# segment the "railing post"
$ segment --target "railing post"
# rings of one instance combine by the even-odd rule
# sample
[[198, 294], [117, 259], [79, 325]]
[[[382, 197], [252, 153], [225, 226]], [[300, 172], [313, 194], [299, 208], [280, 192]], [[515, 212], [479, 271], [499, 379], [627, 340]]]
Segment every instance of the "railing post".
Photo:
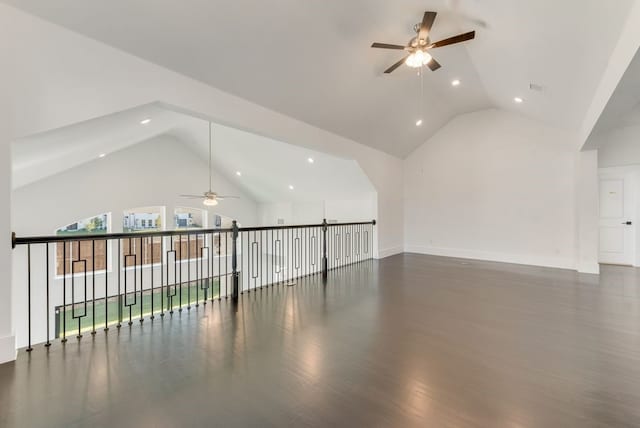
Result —
[[239, 296], [239, 274], [237, 270], [237, 239], [239, 234], [238, 229], [237, 222], [233, 219], [232, 226], [232, 282], [232, 288], [233, 286], [232, 295], [233, 300], [237, 300]]
[[328, 272], [328, 268], [327, 245], [327, 234], [328, 228], [326, 219], [323, 219], [322, 227], [323, 233], [323, 247], [322, 270], [322, 276], [324, 281], [326, 281]]

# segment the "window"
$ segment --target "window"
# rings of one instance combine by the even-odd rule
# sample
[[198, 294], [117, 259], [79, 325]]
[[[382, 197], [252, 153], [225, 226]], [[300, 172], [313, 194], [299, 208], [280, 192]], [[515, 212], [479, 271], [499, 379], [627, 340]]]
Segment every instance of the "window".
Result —
[[[139, 238], [128, 238], [122, 239], [121, 244], [124, 267], [128, 267], [161, 263], [162, 259], [162, 237], [141, 237]], [[143, 207], [126, 210], [123, 214], [123, 231], [126, 233], [161, 231], [164, 223], [164, 217], [165, 207], [155, 206], [157, 207]]]
[[[204, 258], [208, 258], [207, 250], [202, 248], [207, 246], [205, 235], [185, 235], [183, 236], [173, 236], [173, 247], [176, 252], [175, 256], [177, 260], [184, 260]], [[174, 212], [174, 226], [176, 230], [183, 230], [202, 229], [207, 226], [207, 222], [206, 211], [201, 209], [184, 207], [177, 207]]]
[[[56, 275], [61, 276], [88, 272], [95, 272], [107, 270], [107, 242], [104, 240], [87, 241], [70, 241], [63, 244], [56, 244]], [[81, 237], [82, 235], [97, 234], [108, 234], [110, 227], [110, 214], [107, 213], [81, 220], [58, 229], [54, 232], [58, 236], [66, 236]]]
[[174, 225], [175, 229], [201, 229], [206, 227], [206, 211], [201, 209], [191, 208], [179, 207], [174, 210]]
[[[231, 254], [232, 242], [231, 235], [223, 234], [214, 235], [214, 244], [215, 254], [219, 256], [225, 256]], [[233, 223], [233, 219], [217, 214], [213, 214], [214, 218], [215, 228], [229, 229], [232, 228]], [[240, 244], [237, 251], [240, 253], [242, 249]]]

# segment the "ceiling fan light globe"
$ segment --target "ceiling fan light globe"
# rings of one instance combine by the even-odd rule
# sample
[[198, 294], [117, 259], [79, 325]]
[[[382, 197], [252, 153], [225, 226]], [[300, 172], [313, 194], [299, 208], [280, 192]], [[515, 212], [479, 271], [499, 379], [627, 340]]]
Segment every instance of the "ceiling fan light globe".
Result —
[[432, 56], [428, 53], [422, 50], [417, 50], [409, 56], [405, 62], [409, 67], [414, 68], [419, 68], [428, 64], [432, 60]]
[[203, 204], [206, 206], [214, 206], [218, 205], [218, 201], [215, 199], [211, 198], [207, 198], [203, 200]]
[[422, 65], [417, 63], [417, 62], [414, 54], [412, 54], [406, 59], [405, 63], [408, 67], [415, 68], [417, 68], [421, 66]]

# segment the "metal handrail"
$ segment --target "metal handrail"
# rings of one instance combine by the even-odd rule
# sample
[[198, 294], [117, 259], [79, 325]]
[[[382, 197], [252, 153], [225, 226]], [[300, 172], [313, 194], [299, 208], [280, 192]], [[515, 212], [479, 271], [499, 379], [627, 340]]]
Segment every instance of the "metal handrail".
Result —
[[[198, 235], [213, 233], [218, 233], [233, 232], [234, 228], [210, 228], [208, 229], [196, 229], [174, 230], [147, 232], [130, 232], [126, 233], [122, 232], [101, 234], [71, 235], [60, 236], [54, 235], [19, 237], [13, 231], [11, 239], [13, 249], [18, 245], [52, 243], [61, 242], [120, 239], [135, 238], [175, 236]], [[241, 232], [307, 228], [314, 227], [321, 227], [325, 225], [329, 227], [345, 226], [364, 225], [370, 224], [375, 226], [376, 220], [365, 222], [325, 223], [314, 224], [292, 225], [265, 226], [245, 227], [238, 227], [236, 231]]]
[[[235, 303], [241, 294], [269, 286], [294, 285], [297, 278], [321, 274], [324, 282], [330, 270], [372, 259], [374, 255], [372, 249], [375, 220], [364, 222], [329, 223], [325, 220], [318, 224], [240, 227], [234, 219], [231, 228], [198, 229], [78, 235], [18, 237], [12, 232], [12, 247], [21, 246], [26, 249], [27, 351], [32, 351], [32, 295], [45, 296], [46, 323], [39, 326], [35, 341], [46, 339], [45, 348], [51, 345], [51, 296], [62, 297], [61, 304], [55, 307], [55, 319], [61, 323], [61, 343], [67, 342], [67, 322], [77, 324], [77, 339], [90, 328], [92, 336], [96, 334], [96, 327], [102, 326], [106, 333], [113, 324], [119, 329], [128, 316], [128, 325], [137, 316], [142, 323], [147, 316], [152, 320], [157, 315], [173, 314], [174, 308], [180, 311], [212, 301], [231, 297]], [[42, 249], [36, 253], [41, 264], [32, 276], [32, 250], [35, 246]], [[150, 237], [188, 237], [177, 243], [173, 239], [156, 241]], [[92, 241], [84, 257], [80, 242]], [[51, 259], [50, 244], [65, 243], [55, 247], [55, 257]], [[224, 258], [212, 256], [224, 246]], [[96, 252], [96, 241], [105, 246], [100, 254]], [[97, 260], [106, 268], [102, 271], [95, 271]], [[117, 262], [117, 268], [112, 271], [108, 268], [110, 262]], [[109, 307], [113, 310], [115, 304], [116, 318], [110, 317]], [[104, 322], [96, 319], [97, 311], [104, 315]], [[106, 247], [107, 242], [116, 242], [117, 247]], [[57, 276], [51, 274], [52, 261]], [[132, 249], [132, 244], [139, 241], [139, 245]], [[145, 312], [145, 300], [150, 308]], [[57, 272], [62, 266], [61, 277]], [[154, 261], [159, 253], [159, 262]]]

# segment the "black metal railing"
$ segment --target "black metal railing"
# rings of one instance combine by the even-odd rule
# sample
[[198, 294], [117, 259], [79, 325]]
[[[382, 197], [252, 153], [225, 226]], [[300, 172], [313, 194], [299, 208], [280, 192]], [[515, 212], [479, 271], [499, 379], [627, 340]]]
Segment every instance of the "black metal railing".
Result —
[[[121, 328], [123, 322], [131, 326], [135, 320], [142, 322], [196, 307], [218, 299], [230, 298], [237, 300], [242, 293], [280, 284], [294, 285], [297, 278], [321, 274], [325, 281], [329, 270], [371, 259], [373, 255], [373, 235], [375, 222], [329, 223], [325, 220], [320, 224], [264, 227], [239, 227], [234, 220], [231, 228], [174, 230], [170, 231], [26, 237], [12, 236], [13, 248], [26, 253], [14, 255], [14, 281], [26, 283], [26, 296], [17, 298], [27, 309], [27, 322], [18, 328], [18, 340], [30, 352], [34, 343], [43, 343], [47, 348], [55, 338], [65, 343], [70, 335], [81, 339], [85, 333], [96, 334], [99, 329], [106, 331], [111, 327]], [[24, 259], [27, 269], [19, 268]]]

